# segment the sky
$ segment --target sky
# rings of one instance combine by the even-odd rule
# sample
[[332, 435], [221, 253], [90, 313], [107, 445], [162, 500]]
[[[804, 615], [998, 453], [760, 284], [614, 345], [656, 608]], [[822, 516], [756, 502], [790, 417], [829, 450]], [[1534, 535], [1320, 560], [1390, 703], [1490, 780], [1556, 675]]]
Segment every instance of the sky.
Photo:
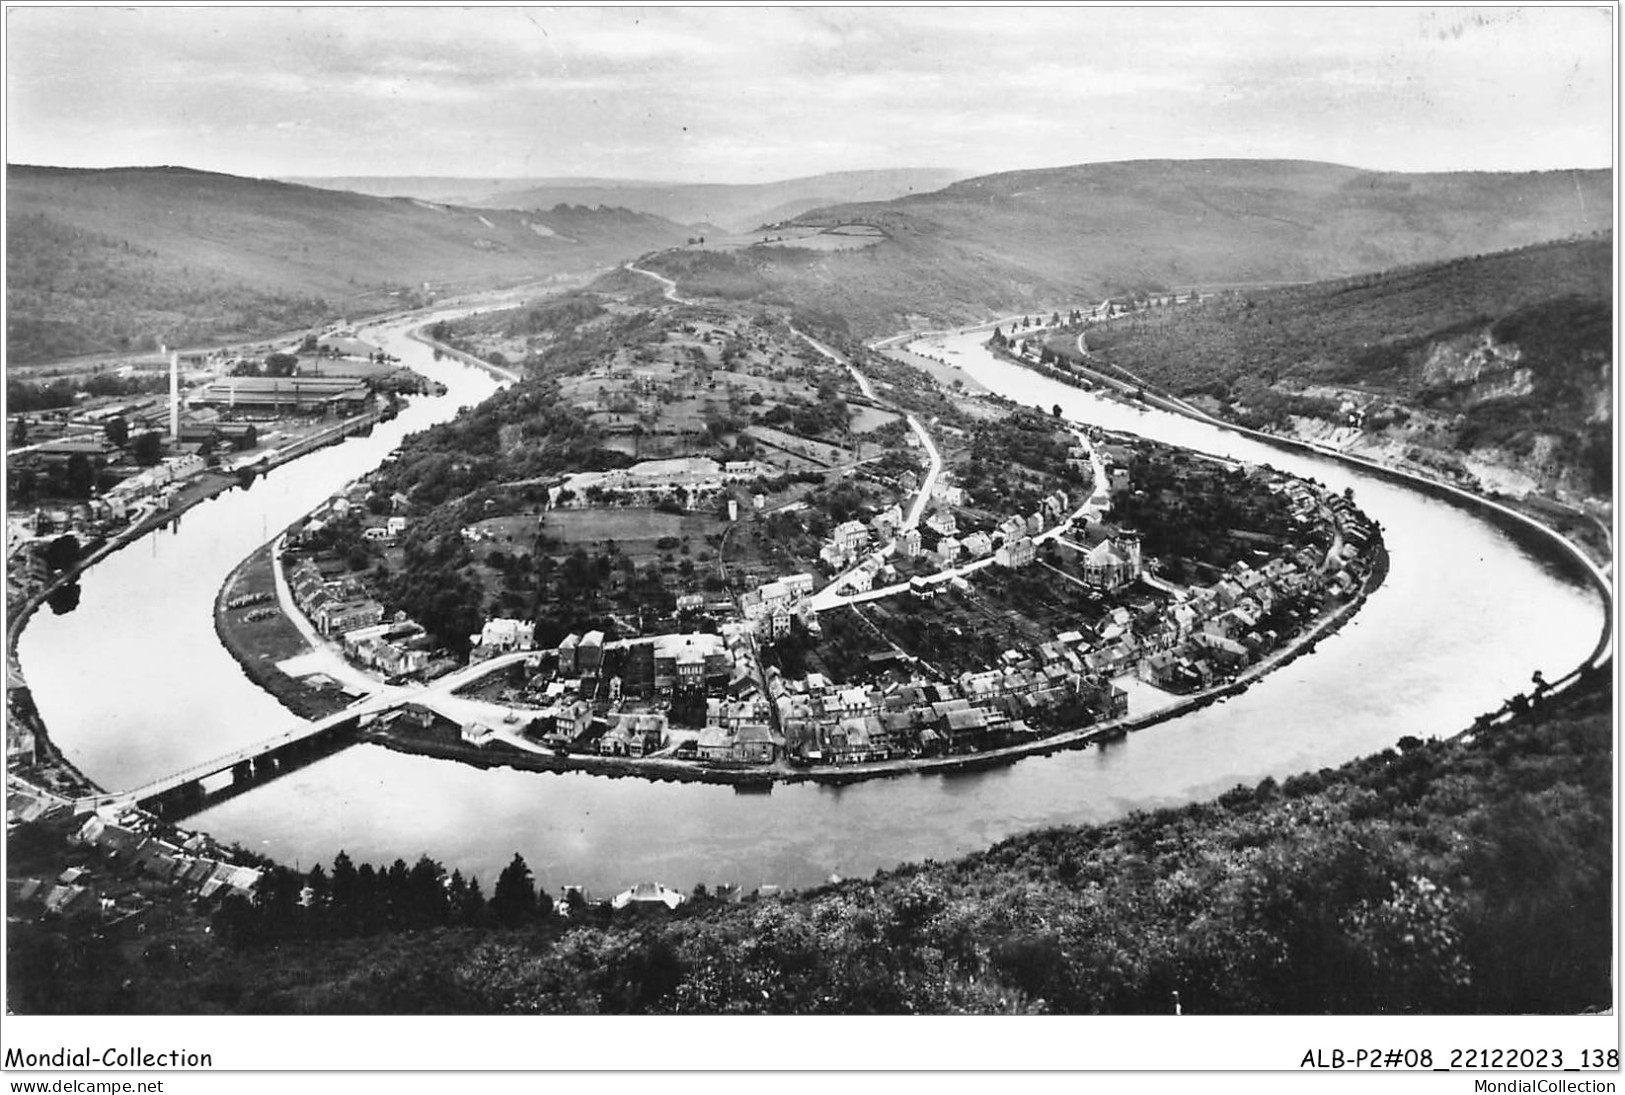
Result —
[[1615, 12], [1609, 7], [1437, 8], [1088, 7], [441, 7], [79, 8], [7, 6], [5, 26], [6, 162], [86, 167], [173, 164], [250, 176], [614, 177], [695, 182], [762, 182], [839, 170], [937, 166], [977, 173], [1123, 159], [1226, 157], [1313, 159], [1383, 170], [1530, 170], [1611, 165]]

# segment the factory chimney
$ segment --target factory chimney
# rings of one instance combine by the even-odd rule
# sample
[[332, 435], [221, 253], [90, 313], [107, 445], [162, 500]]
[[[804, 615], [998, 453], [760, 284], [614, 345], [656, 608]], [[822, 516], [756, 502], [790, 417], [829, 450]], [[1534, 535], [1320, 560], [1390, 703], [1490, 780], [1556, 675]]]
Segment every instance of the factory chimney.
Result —
[[170, 422], [171, 444], [179, 443], [180, 415], [179, 392], [179, 376], [178, 372], [179, 356], [177, 351], [170, 354]]

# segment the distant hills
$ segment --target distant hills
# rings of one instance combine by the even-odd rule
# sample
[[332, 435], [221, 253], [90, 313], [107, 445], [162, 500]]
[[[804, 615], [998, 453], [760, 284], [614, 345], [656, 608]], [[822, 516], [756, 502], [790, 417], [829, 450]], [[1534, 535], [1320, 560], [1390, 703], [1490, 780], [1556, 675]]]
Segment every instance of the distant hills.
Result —
[[366, 313], [420, 300], [426, 282], [434, 293], [589, 271], [688, 239], [688, 229], [655, 216], [618, 209], [555, 208], [545, 211], [474, 210], [408, 198], [390, 199], [171, 167], [83, 170], [12, 165], [7, 172], [8, 361], [23, 363], [77, 354], [229, 340], [296, 329], [339, 315]]
[[758, 245], [731, 255], [714, 256], [688, 251], [654, 261], [686, 275], [689, 288], [703, 292], [710, 270], [732, 287], [755, 281], [765, 293], [829, 314], [845, 315], [860, 334], [882, 333], [913, 323], [939, 323], [985, 317], [990, 311], [1031, 309], [1169, 288], [1298, 283], [1512, 248], [1612, 228], [1610, 172], [1400, 174], [1303, 161], [1146, 160], [1013, 172], [962, 180], [931, 193], [823, 208], [792, 218], [796, 227], [872, 224], [887, 237], [879, 245], [858, 250], [812, 252], [793, 246]]
[[548, 209], [560, 204], [624, 207], [688, 225], [718, 226], [726, 231], [744, 231], [765, 224], [788, 219], [813, 209], [842, 203], [878, 201], [933, 191], [967, 176], [967, 172], [949, 169], [921, 168], [838, 172], [761, 184], [704, 184], [592, 178], [549, 178], [494, 180], [436, 177], [378, 177], [300, 178], [288, 181], [381, 196], [407, 196], [494, 209]]
[[[1610, 172], [1395, 174], [1308, 162], [1207, 160], [1105, 163], [959, 179], [946, 169], [840, 173], [751, 186], [701, 186], [604, 180], [536, 180], [544, 185], [476, 197], [477, 206], [448, 204], [420, 196], [387, 197], [173, 168], [82, 170], [14, 166], [8, 169], [8, 359], [22, 363], [81, 353], [248, 338], [419, 300], [425, 282], [437, 293], [599, 269], [641, 253], [691, 291], [789, 303], [844, 320], [861, 335], [1174, 287], [1299, 283], [1495, 251], [1612, 228]], [[710, 227], [765, 223], [783, 240], [720, 251]], [[373, 179], [381, 189], [404, 183], [423, 196], [481, 180]], [[837, 240], [817, 230], [853, 224], [874, 226]]]

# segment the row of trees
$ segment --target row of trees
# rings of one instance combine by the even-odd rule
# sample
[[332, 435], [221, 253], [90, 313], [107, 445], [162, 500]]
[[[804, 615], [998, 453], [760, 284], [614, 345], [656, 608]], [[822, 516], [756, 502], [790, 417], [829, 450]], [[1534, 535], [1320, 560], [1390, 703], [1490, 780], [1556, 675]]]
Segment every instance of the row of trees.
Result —
[[410, 869], [401, 858], [385, 869], [365, 863], [358, 866], [341, 850], [329, 871], [318, 865], [304, 875], [279, 864], [266, 869], [251, 901], [237, 894], [226, 899], [213, 916], [214, 927], [224, 941], [235, 948], [253, 948], [296, 939], [340, 938], [447, 927], [512, 928], [544, 920], [553, 910], [521, 855], [517, 853], [499, 876], [490, 898], [486, 899], [477, 876], [466, 880], [458, 869], [447, 873], [442, 864], [424, 855]]

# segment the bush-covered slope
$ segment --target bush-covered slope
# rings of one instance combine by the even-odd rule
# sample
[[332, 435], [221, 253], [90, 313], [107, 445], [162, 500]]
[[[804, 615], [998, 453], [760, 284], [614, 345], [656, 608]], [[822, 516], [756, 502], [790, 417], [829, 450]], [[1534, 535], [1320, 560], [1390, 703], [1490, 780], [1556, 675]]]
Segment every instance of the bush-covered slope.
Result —
[[411, 301], [426, 282], [437, 292], [591, 270], [686, 238], [683, 229], [659, 218], [615, 209], [559, 208], [546, 212], [477, 211], [407, 199], [387, 199], [176, 168], [134, 168], [97, 171], [11, 166], [7, 177], [8, 358], [21, 363], [70, 354], [203, 342], [284, 331], [332, 317], [376, 311]]
[[807, 307], [849, 315], [863, 334], [893, 333], [914, 315], [933, 323], [985, 317], [989, 310], [1042, 308], [1144, 290], [1318, 280], [1498, 250], [1611, 228], [1611, 179], [1608, 172], [1392, 174], [1300, 161], [1193, 160], [1107, 163], [999, 174], [964, 180], [932, 193], [813, 211], [796, 219], [800, 225], [872, 224], [886, 233], [884, 243], [860, 250], [810, 255], [787, 248], [753, 248], [741, 256], [775, 291]]
[[1231, 791], [1213, 802], [1140, 814], [1101, 827], [1039, 831], [954, 862], [914, 865], [784, 898], [728, 903], [700, 896], [672, 919], [620, 919], [585, 909], [570, 923], [553, 916], [511, 929], [452, 927], [343, 939], [299, 938], [299, 917], [321, 934], [322, 909], [271, 912], [280, 942], [255, 945], [236, 928], [240, 950], [190, 934], [181, 944], [161, 934], [143, 943], [146, 955], [33, 927], [12, 926], [11, 1002], [18, 1011], [871, 1013], [974, 1012], [1169, 1013], [1176, 990], [1186, 1013], [1573, 1012], [1609, 1004], [1612, 948], [1611, 693], [1604, 673], [1584, 693], [1463, 741], [1402, 740], [1398, 748], [1341, 767]]
[[[1209, 393], [1222, 400], [1269, 401], [1262, 389], [1330, 385], [1386, 396], [1439, 417], [1445, 432], [1411, 440], [1466, 451], [1493, 448], [1512, 455], [1535, 456], [1569, 487], [1606, 494], [1612, 486], [1612, 233], [1601, 238], [1560, 242], [1351, 279], [1211, 298], [1200, 305], [1144, 309], [1086, 331], [1087, 343], [1097, 362], [1121, 366], [1155, 386], [1183, 394]], [[1068, 338], [1055, 347], [1067, 353], [1074, 343]]]

